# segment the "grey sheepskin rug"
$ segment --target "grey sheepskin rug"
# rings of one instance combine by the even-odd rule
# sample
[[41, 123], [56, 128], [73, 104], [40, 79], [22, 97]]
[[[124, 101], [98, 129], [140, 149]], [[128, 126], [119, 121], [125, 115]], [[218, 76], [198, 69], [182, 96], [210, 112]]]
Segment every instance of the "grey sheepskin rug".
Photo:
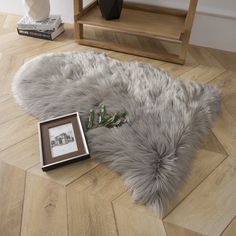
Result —
[[110, 167], [122, 175], [128, 188], [132, 193], [133, 198], [138, 202], [156, 209], [161, 216], [170, 201], [174, 197], [187, 176], [200, 141], [208, 132], [213, 121], [220, 109], [220, 92], [211, 85], [174, 79], [164, 71], [147, 64], [136, 62], [123, 62], [109, 58], [104, 54], [92, 52], [68, 52], [70, 53], [48, 54], [37, 57], [23, 65], [16, 75], [13, 85], [13, 92], [18, 103], [33, 115], [42, 120], [78, 111], [82, 117], [83, 124], [87, 120], [89, 109], [97, 110], [101, 104], [105, 104], [109, 112], [128, 111], [128, 123], [119, 128], [93, 128], [86, 133], [92, 158], [104, 163], [108, 163]]

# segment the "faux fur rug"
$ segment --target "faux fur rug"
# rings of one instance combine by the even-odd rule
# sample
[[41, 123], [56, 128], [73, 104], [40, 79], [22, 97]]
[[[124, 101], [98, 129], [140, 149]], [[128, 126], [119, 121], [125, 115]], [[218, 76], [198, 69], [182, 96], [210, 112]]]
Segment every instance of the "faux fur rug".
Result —
[[109, 112], [128, 111], [128, 123], [119, 128], [96, 128], [88, 131], [87, 136], [92, 158], [109, 164], [111, 168], [119, 172], [124, 177], [125, 182], [133, 197], [138, 202], [153, 207], [161, 214], [184, 181], [190, 169], [191, 162], [195, 156], [195, 151], [202, 137], [207, 134], [212, 123], [220, 108], [220, 95], [217, 89], [207, 84], [199, 84], [194, 82], [177, 80], [173, 78], [164, 71], [146, 64], [135, 62], [123, 62], [109, 58], [104, 54], [89, 52], [72, 52], [68, 53], [42, 55], [28, 62], [18, 71], [13, 84], [13, 91], [18, 102], [22, 106], [29, 112], [41, 120], [77, 111], [82, 115], [82, 121], [86, 120], [90, 109], [98, 109], [101, 104], [105, 104]]

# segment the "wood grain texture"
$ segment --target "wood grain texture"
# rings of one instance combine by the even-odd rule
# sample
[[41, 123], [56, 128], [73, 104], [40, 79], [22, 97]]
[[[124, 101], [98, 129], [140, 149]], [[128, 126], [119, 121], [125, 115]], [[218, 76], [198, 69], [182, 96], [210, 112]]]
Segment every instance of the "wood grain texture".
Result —
[[207, 68], [211, 67], [216, 68], [221, 68], [225, 69], [225, 67], [220, 63], [219, 62], [209, 51], [204, 48], [199, 47], [195, 46], [191, 46], [189, 50], [189, 52], [192, 57], [198, 64], [198, 65], [202, 65], [207, 67]]
[[[69, 165], [46, 172], [43, 172], [41, 168], [41, 164], [36, 165], [29, 170], [29, 172], [41, 177], [57, 183], [61, 185], [65, 186], [69, 184], [85, 174], [94, 168], [98, 165], [98, 163], [89, 159], [81, 162], [77, 162]], [[39, 155], [38, 154], [37, 159], [39, 159]]]
[[69, 186], [67, 191], [69, 223], [69, 235], [98, 236], [113, 236], [117, 235], [117, 230], [115, 222], [114, 214], [112, 206], [111, 201], [116, 198], [125, 191], [121, 178], [117, 174], [113, 172], [108, 168], [101, 164], [94, 169], [83, 176]]
[[21, 221], [23, 205], [24, 197], [25, 174], [24, 170], [19, 169], [7, 164], [0, 161], [0, 235], [11, 236], [20, 235], [21, 225]]
[[7, 16], [6, 14], [0, 13], [0, 24], [1, 30], [2, 30], [4, 23], [5, 20]]
[[213, 152], [220, 153], [226, 156], [227, 156], [227, 154], [223, 146], [218, 140], [212, 131], [210, 131], [209, 135], [206, 137], [205, 138], [202, 143], [201, 147], [202, 149], [207, 150]]
[[0, 111], [0, 113], [3, 113], [3, 111], [5, 115], [4, 116], [0, 116], [0, 124], [3, 123], [13, 120], [13, 119], [18, 117], [24, 114], [25, 113], [16, 103], [14, 99], [10, 98], [3, 101], [1, 102]]
[[228, 111], [223, 104], [222, 108], [222, 112], [217, 119], [213, 128], [213, 132], [218, 139], [224, 147], [226, 151], [229, 155], [235, 155], [236, 151], [236, 122]]
[[166, 236], [165, 230], [162, 221], [148, 215], [143, 216], [145, 215], [138, 214], [134, 211], [122, 206], [123, 205], [116, 204], [114, 207], [116, 219], [118, 230], [120, 236], [128, 236], [132, 235], [137, 236]]
[[226, 70], [236, 72], [235, 62], [236, 58], [236, 53], [233, 53], [219, 50], [213, 49], [207, 49], [208, 52], [223, 66]]
[[229, 97], [234, 96], [232, 95], [236, 94], [236, 82], [235, 77], [236, 79], [236, 73], [231, 71], [226, 71], [226, 72], [218, 76], [217, 77], [212, 83], [213, 84], [219, 88], [222, 92], [223, 100], [227, 99]]
[[[15, 25], [20, 16], [0, 14], [0, 131], [0, 235], [6, 236], [25, 235], [36, 236], [48, 235], [52, 236], [63, 235], [92, 235], [122, 235], [129, 236], [144, 235], [187, 236], [212, 235], [235, 236], [235, 175], [236, 171], [235, 164], [236, 148], [235, 150], [236, 109], [235, 105], [236, 93], [236, 54], [194, 46], [190, 46], [185, 65], [183, 66], [131, 55], [79, 45], [73, 39], [73, 25], [65, 24], [66, 32], [54, 41], [48, 41], [20, 36], [16, 34]], [[11, 84], [15, 73], [23, 63], [42, 53], [53, 53], [71, 51], [85, 51], [94, 50], [98, 52], [105, 52], [113, 58], [125, 61], [136, 61], [148, 63], [160, 68], [181, 79], [188, 79], [213, 84], [222, 89], [223, 105], [222, 113], [214, 124], [213, 130], [201, 146], [186, 183], [180, 191], [178, 197], [171, 203], [168, 215], [161, 222], [153, 211], [134, 202], [129, 192], [126, 191], [122, 178], [107, 167], [90, 160], [82, 163], [76, 163], [45, 173], [40, 170], [36, 120], [16, 105], [11, 90]], [[84, 37], [99, 38], [103, 40], [136, 48], [140, 50], [145, 48], [150, 52], [156, 53], [160, 51], [178, 54], [181, 46], [172, 42], [154, 41], [144, 37], [138, 37], [88, 28]], [[49, 224], [49, 228], [44, 227]]]
[[125, 192], [119, 197], [113, 201], [114, 210], [117, 224], [118, 230], [120, 236], [127, 236], [131, 235], [144, 236], [166, 236], [165, 230], [162, 222], [152, 210], [145, 207], [141, 205], [136, 204], [131, 197], [129, 192]]
[[183, 74], [178, 78], [183, 79], [190, 79], [199, 82], [205, 83], [209, 82], [214, 79], [218, 76], [220, 76], [224, 71], [225, 73], [225, 69], [216, 67], [212, 67], [212, 68], [207, 67], [207, 69], [206, 70], [206, 66], [199, 65], [193, 69]]
[[236, 232], [236, 217], [235, 217], [230, 224], [229, 226], [228, 224], [228, 226], [223, 233], [222, 236], [235, 236]]
[[96, 47], [119, 52], [127, 53], [133, 55], [144, 56], [148, 58], [163, 60], [165, 61], [179, 63], [183, 63], [183, 60], [178, 58], [178, 56], [177, 55], [159, 54], [155, 54], [151, 52], [145, 51], [143, 51], [139, 49], [130, 48], [125, 46], [120, 45], [108, 42], [109, 41], [103, 42], [92, 40], [86, 39], [82, 39], [78, 41], [81, 45], [91, 46], [92, 47]]
[[166, 217], [165, 221], [171, 223], [172, 223], [205, 235], [220, 235], [222, 231], [226, 228], [229, 222], [235, 217], [236, 211], [236, 189], [232, 186], [236, 185], [236, 157], [229, 157], [200, 185], [179, 205]]
[[[3, 58], [5, 59], [1, 61], [0, 65], [0, 69], [3, 76], [0, 76], [0, 84], [1, 82], [0, 90], [0, 94], [5, 96], [9, 96], [7, 95], [11, 94], [11, 83], [12, 79], [17, 71], [21, 64], [22, 66], [23, 61], [22, 59], [12, 55], [9, 55]], [[0, 46], [1, 47], [1, 43]], [[9, 39], [8, 40], [9, 42]], [[0, 50], [1, 52], [1, 49]], [[4, 54], [5, 56], [5, 53]]]
[[70, 188], [75, 191], [87, 193], [89, 195], [93, 195], [98, 197], [99, 198], [109, 201], [111, 201], [115, 199], [121, 195], [122, 193], [126, 191], [122, 178], [116, 173], [106, 166], [102, 164], [99, 164], [98, 166], [90, 171], [85, 175], [80, 177], [77, 181], [68, 186], [69, 190]]
[[[85, 24], [104, 27], [112, 29], [115, 31], [145, 36], [156, 37], [168, 38], [178, 40], [184, 28], [184, 24], [185, 18], [181, 16], [173, 16], [161, 14], [142, 11], [136, 11], [138, 10], [124, 8], [122, 11], [122, 15], [119, 20], [111, 21], [107, 21], [101, 17], [100, 11], [98, 7], [94, 7], [94, 8], [87, 13], [87, 14], [80, 18], [78, 22]], [[155, 22], [155, 24], [152, 23]]]
[[176, 225], [169, 223], [164, 222], [164, 226], [167, 236], [203, 236], [202, 234], [192, 231], [182, 227], [180, 227]]
[[59, 236], [67, 236], [67, 217], [66, 198], [66, 194], [65, 189], [61, 186], [39, 177], [32, 174], [28, 173], [26, 177], [25, 195], [24, 204], [22, 224], [21, 235], [24, 236], [43, 236], [41, 235], [48, 236], [56, 235]]
[[236, 95], [236, 72], [228, 71], [226, 71], [226, 72], [217, 77], [214, 81], [211, 82], [220, 89], [221, 89], [223, 97], [223, 101], [224, 107], [230, 114], [235, 121], [236, 121], [236, 101], [235, 103]]
[[117, 232], [112, 205], [107, 201], [100, 199], [95, 196], [91, 196], [88, 194], [82, 193], [78, 193], [75, 191], [68, 190], [68, 205], [69, 235], [75, 236], [79, 235], [84, 236], [118, 236]]
[[[37, 133], [36, 122], [35, 118], [31, 117], [27, 115], [22, 115], [24, 116], [17, 117], [16, 119], [6, 122], [1, 125], [1, 131], [2, 135], [0, 137], [0, 151], [1, 151], [7, 148], [12, 145], [16, 144], [22, 140], [27, 138]], [[21, 132], [18, 131], [21, 130]]]
[[187, 196], [203, 181], [208, 176], [218, 167], [227, 156], [226, 154], [222, 154], [215, 152], [211, 152], [204, 150], [199, 150], [199, 151], [196, 158], [193, 162], [192, 164], [192, 168], [189, 175], [186, 180], [184, 185], [180, 189], [177, 196], [176, 197], [171, 203], [165, 214], [167, 214], [172, 210]]
[[4, 150], [5, 151], [0, 152], [0, 160], [13, 166], [26, 170], [39, 163], [39, 154], [38, 139], [38, 135], [34, 135], [16, 144], [11, 147]]

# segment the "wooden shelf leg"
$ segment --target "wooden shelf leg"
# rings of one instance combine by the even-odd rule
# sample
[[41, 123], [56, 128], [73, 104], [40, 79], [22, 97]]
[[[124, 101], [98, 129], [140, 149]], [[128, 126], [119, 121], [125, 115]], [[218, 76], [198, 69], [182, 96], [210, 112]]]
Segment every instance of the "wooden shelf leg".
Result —
[[83, 24], [75, 24], [75, 36], [77, 40], [79, 39], [83, 39], [84, 37], [84, 28]]
[[[79, 39], [83, 39], [83, 24], [78, 24], [78, 29], [79, 27], [78, 31], [78, 35]], [[82, 11], [83, 13], [83, 0], [79, 0], [79, 15]]]
[[185, 60], [188, 50], [189, 46], [189, 42], [192, 28], [193, 22], [195, 15], [197, 5], [198, 1], [199, 0], [190, 0], [189, 8], [188, 11], [185, 22], [184, 32], [182, 38], [182, 46], [180, 54], [180, 59]]
[[74, 0], [74, 21], [75, 35], [76, 39], [83, 39], [84, 29], [83, 24], [77, 24], [78, 18], [78, 17], [83, 11], [83, 0]]

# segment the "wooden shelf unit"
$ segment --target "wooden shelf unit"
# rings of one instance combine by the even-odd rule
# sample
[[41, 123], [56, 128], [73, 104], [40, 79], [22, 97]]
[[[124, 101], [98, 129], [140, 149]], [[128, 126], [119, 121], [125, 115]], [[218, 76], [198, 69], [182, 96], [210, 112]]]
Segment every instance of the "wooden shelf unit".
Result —
[[[89, 6], [83, 7], [83, 0], [74, 0], [74, 13], [75, 33], [75, 37], [79, 44], [97, 47], [121, 52], [141, 56], [172, 62], [180, 64], [184, 64], [188, 49], [190, 36], [193, 22], [198, 0], [190, 0], [188, 12], [180, 10], [154, 6], [134, 3], [124, 3], [124, 4], [120, 19], [112, 20], [106, 20], [102, 18], [97, 1], [92, 2]], [[97, 28], [139, 36], [143, 36], [151, 38], [177, 42], [181, 44], [181, 49], [179, 54], [163, 53], [154, 53], [123, 46], [119, 44], [108, 42], [103, 42], [92, 39], [88, 39], [84, 38], [84, 25], [92, 26]]]

